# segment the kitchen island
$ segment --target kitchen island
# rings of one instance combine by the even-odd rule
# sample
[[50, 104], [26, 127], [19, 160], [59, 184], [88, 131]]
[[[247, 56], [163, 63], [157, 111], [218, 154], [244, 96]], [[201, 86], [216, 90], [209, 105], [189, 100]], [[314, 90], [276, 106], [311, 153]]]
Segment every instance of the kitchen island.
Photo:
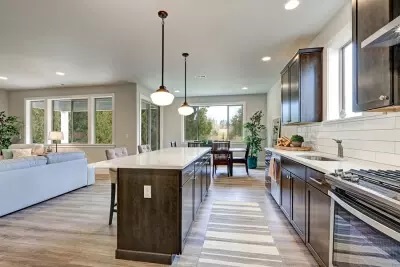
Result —
[[118, 168], [117, 197], [117, 241], [116, 258], [120, 259], [167, 264], [172, 264], [175, 256], [181, 254], [187, 237], [190, 231], [192, 223], [200, 206], [206, 195], [211, 182], [210, 153], [210, 148], [194, 148], [180, 147], [171, 148], [100, 162], [93, 164], [94, 168]]

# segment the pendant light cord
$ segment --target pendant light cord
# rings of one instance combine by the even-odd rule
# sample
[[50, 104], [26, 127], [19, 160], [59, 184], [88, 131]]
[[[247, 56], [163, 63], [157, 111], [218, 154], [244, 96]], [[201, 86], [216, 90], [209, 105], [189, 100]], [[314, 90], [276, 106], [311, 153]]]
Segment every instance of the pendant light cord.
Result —
[[164, 19], [162, 19], [162, 85], [164, 88]]
[[186, 87], [187, 73], [187, 59], [185, 56], [185, 104], [187, 100], [186, 98], [187, 86]]

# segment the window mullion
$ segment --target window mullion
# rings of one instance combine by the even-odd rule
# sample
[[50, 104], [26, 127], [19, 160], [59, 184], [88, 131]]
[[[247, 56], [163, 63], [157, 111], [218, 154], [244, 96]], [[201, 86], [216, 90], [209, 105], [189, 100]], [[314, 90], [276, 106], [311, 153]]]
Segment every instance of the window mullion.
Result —
[[88, 100], [88, 141], [89, 144], [95, 144], [95, 101], [94, 97], [89, 97]]
[[229, 140], [229, 130], [230, 126], [229, 119], [229, 104], [227, 107], [227, 121], [226, 119], [227, 125], [227, 133], [226, 140]]

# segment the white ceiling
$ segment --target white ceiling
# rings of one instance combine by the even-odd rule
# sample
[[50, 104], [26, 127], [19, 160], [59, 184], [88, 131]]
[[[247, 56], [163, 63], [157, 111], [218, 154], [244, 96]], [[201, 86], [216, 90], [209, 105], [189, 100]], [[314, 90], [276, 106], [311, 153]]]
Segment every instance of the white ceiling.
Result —
[[[166, 20], [166, 35], [165, 84], [170, 91], [181, 90], [180, 97], [183, 92], [184, 65], [181, 53], [188, 52], [188, 95], [225, 95], [249, 93], [264, 93], [278, 80], [280, 71], [301, 43], [305, 44], [318, 33], [347, 0], [303, 0], [297, 9], [288, 12], [284, 8], [285, 0], [34, 0], [0, 0], [0, 76], [9, 77], [7, 81], [0, 80], [0, 88], [11, 89], [29, 89], [58, 86], [63, 83], [68, 86], [102, 84], [123, 81], [137, 82], [150, 89], [158, 88], [161, 80], [161, 22], [156, 13], [162, 9], [168, 11], [169, 16]], [[272, 60], [266, 63], [260, 61], [262, 56], [271, 56]], [[55, 75], [55, 71], [66, 72], [63, 77]], [[206, 75], [207, 79], [196, 79], [195, 75]], [[242, 90], [244, 86], [250, 88], [246, 91]]]

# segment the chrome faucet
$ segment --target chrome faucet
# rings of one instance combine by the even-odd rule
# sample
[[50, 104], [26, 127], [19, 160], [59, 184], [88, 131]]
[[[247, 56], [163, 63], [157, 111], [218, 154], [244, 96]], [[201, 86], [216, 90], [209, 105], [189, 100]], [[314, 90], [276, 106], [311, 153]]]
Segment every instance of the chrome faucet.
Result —
[[343, 158], [343, 151], [342, 140], [337, 139], [333, 139], [338, 145], [338, 156], [339, 158]]

